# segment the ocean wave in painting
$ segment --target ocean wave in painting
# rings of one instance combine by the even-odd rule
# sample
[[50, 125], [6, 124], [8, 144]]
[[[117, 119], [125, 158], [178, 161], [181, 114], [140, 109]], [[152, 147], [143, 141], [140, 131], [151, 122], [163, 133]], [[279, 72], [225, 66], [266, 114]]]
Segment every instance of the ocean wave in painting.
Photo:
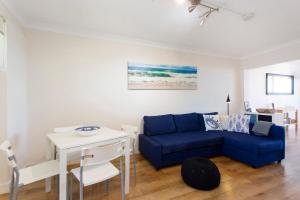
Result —
[[185, 66], [160, 65], [141, 64], [135, 63], [128, 63], [128, 88], [131, 89], [190, 89], [197, 89], [197, 74], [198, 70], [197, 67]]

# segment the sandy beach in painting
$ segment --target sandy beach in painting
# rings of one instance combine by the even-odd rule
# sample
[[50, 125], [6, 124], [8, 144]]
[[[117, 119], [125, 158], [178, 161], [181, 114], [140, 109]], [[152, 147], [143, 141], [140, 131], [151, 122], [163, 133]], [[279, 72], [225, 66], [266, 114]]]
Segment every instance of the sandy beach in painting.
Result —
[[128, 89], [154, 89], [161, 90], [165, 89], [176, 90], [197, 90], [197, 67], [185, 66], [160, 65], [141, 64], [132, 63], [128, 63]]

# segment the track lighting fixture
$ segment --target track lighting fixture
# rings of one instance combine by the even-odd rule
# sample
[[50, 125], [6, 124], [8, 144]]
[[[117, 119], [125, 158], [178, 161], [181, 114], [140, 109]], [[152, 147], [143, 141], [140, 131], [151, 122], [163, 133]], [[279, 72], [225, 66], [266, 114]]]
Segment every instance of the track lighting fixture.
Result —
[[203, 7], [208, 9], [208, 11], [207, 11], [199, 17], [200, 19], [200, 25], [203, 25], [206, 21], [209, 16], [214, 12], [218, 12], [220, 8], [223, 10], [230, 12], [234, 14], [238, 15], [245, 21], [251, 20], [255, 15], [255, 14], [251, 12], [249, 13], [242, 13], [226, 7], [220, 7], [220, 6], [209, 3], [204, 0], [188, 0], [190, 3], [190, 7], [189, 5], [188, 10], [190, 13], [192, 12], [198, 7]]
[[210, 9], [204, 13], [204, 14], [199, 17], [200, 19], [200, 24], [201, 26], [205, 23], [207, 19], [213, 12], [218, 11], [219, 11], [219, 8], [215, 8], [208, 5], [202, 3], [202, 0], [189, 0], [191, 4], [192, 5], [188, 7], [188, 11], [191, 13], [192, 12], [199, 6], [206, 7], [204, 8]]

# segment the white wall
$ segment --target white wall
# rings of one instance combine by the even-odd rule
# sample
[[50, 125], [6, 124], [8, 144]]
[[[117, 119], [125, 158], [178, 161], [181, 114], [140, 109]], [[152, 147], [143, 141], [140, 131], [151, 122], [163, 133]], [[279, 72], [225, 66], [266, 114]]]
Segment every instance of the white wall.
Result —
[[[6, 72], [0, 71], [0, 142], [1, 142], [5, 139], [6, 135], [6, 117], [7, 119], [6, 112]], [[0, 164], [1, 162], [0, 169], [1, 173], [0, 174], [0, 194], [4, 193], [7, 191], [8, 171], [8, 167], [6, 164], [6, 160], [3, 154], [0, 151]]]
[[[243, 58], [241, 59], [240, 64], [242, 69], [253, 69], [262, 67], [271, 66], [279, 64], [279, 69], [274, 69], [279, 73], [289, 73], [290, 71], [285, 63], [300, 60], [300, 40], [296, 40], [289, 43], [267, 51], [257, 53], [257, 54]], [[250, 76], [250, 72], [248, 77], [245, 77], [247, 73], [241, 73], [241, 79], [244, 80], [244, 87], [240, 88], [243, 95], [242, 99], [249, 100], [252, 107], [263, 107], [273, 102], [279, 105], [286, 105], [288, 104], [295, 105], [295, 107], [299, 107], [296, 96], [299, 96], [296, 94], [292, 97], [282, 96], [268, 96], [264, 95], [265, 91], [265, 85], [264, 83], [265, 79], [262, 73], [265, 72], [262, 68], [260, 72], [259, 68], [256, 72], [255, 69], [252, 73], [257, 75], [257, 80], [247, 80]], [[282, 67], [280, 67], [280, 63], [283, 63]], [[299, 92], [295, 89], [295, 93]], [[257, 88], [258, 92], [255, 92]]]
[[[0, 2], [0, 13], [7, 19], [7, 67], [6, 71], [2, 72], [1, 71], [0, 82], [4, 84], [5, 88], [1, 85], [0, 89], [5, 91], [0, 91], [2, 99], [0, 100], [1, 106], [1, 124], [0, 143], [5, 139], [9, 139], [12, 143], [18, 162], [21, 166], [25, 165], [26, 157], [27, 143], [27, 104], [26, 90], [27, 88], [27, 75], [26, 52], [26, 39], [22, 27]], [[7, 191], [8, 171], [8, 167], [5, 166], [6, 160], [2, 154], [0, 154], [0, 159], [1, 163], [0, 168], [0, 193]]]
[[250, 56], [246, 58], [241, 59], [241, 66], [244, 68], [251, 68], [262, 67], [276, 64], [281, 63], [299, 60], [300, 58], [300, 40], [296, 40], [298, 41], [294, 41], [287, 44], [271, 50], [259, 53], [255, 55]]
[[[246, 69], [244, 72], [244, 96], [245, 100], [250, 102], [250, 106], [255, 108], [264, 107], [270, 107], [272, 103], [275, 103], [275, 107], [293, 106], [300, 109], [300, 94], [299, 90], [300, 86], [300, 61], [293, 61], [295, 62], [290, 62], [273, 65], [252, 69]], [[291, 75], [295, 75], [294, 89], [295, 95], [266, 95], [266, 73], [271, 73]]]
[[[115, 42], [107, 40], [91, 39], [33, 30], [27, 30], [29, 64], [28, 77], [29, 141], [28, 152], [31, 153], [29, 161], [33, 162], [44, 158], [46, 135], [55, 127], [77, 124], [97, 124], [118, 129], [124, 123], [128, 124], [139, 125], [144, 115], [156, 115], [160, 114], [215, 111], [226, 112], [226, 97], [229, 92], [232, 100], [232, 111], [238, 112], [242, 98], [240, 91], [241, 84], [239, 62], [235, 60], [204, 56], [157, 48]], [[159, 91], [147, 90], [127, 90], [127, 61], [140, 62], [154, 64], [163, 64], [190, 65], [199, 67], [198, 90], [192, 91], [177, 91], [165, 90]]]

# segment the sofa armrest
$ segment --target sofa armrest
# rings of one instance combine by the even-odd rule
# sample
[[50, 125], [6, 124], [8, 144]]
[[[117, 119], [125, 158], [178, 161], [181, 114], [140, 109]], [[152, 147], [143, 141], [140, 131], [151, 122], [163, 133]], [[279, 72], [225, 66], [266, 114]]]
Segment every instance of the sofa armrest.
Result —
[[161, 166], [161, 159], [162, 149], [161, 145], [151, 138], [151, 136], [147, 136], [143, 134], [140, 134], [139, 137], [139, 150], [158, 170]]
[[268, 138], [269, 137], [273, 139], [280, 140], [281, 140], [283, 144], [282, 155], [282, 159], [286, 158], [285, 157], [285, 128], [281, 126], [273, 125], [270, 130]]
[[279, 140], [281, 140], [285, 141], [285, 128], [281, 126], [273, 125], [270, 130], [268, 137]]

